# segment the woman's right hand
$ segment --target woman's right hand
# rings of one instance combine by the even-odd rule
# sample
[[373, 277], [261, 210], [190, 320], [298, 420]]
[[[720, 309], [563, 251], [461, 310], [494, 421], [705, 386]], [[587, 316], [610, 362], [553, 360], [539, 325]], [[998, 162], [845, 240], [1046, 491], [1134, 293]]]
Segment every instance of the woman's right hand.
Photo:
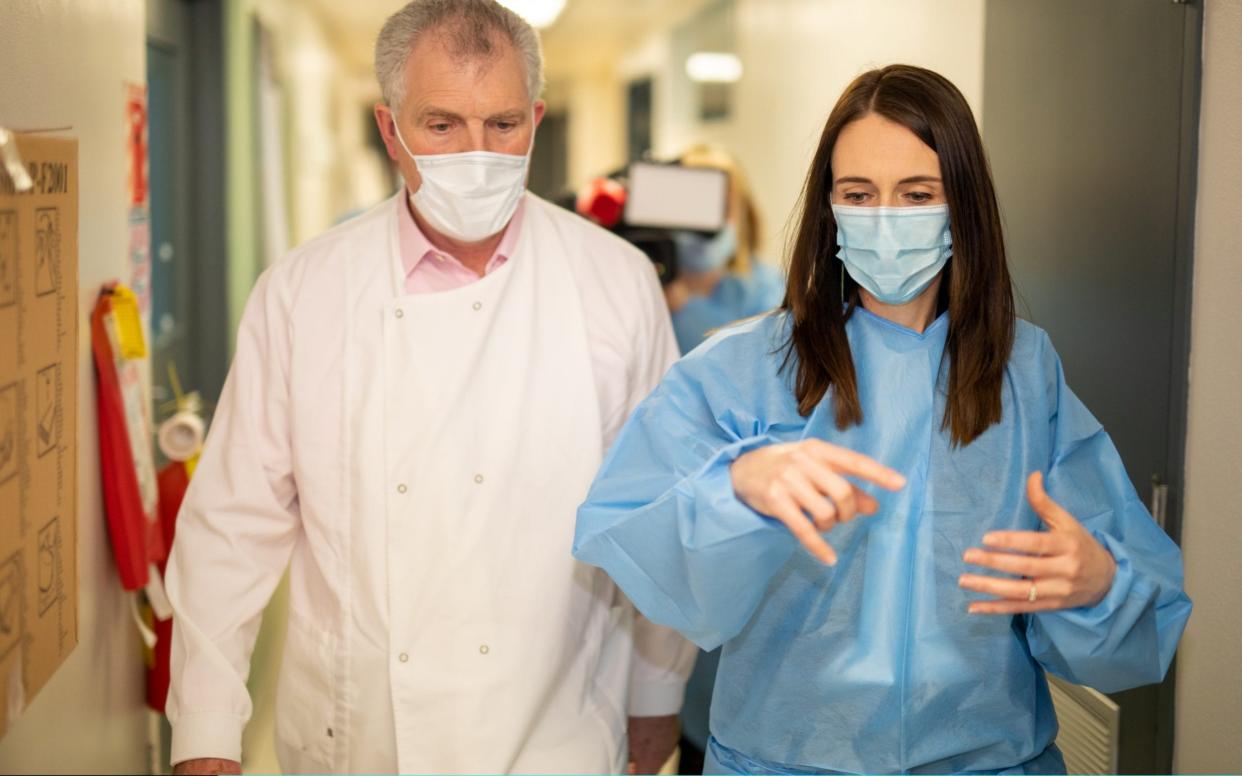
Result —
[[878, 504], [875, 499], [844, 477], [850, 475], [891, 491], [898, 491], [906, 485], [906, 479], [902, 475], [866, 456], [818, 439], [808, 439], [799, 442], [769, 445], [744, 454], [731, 464], [730, 473], [736, 496], [755, 511], [781, 521], [801, 544], [824, 564], [835, 565], [837, 555], [821, 534], [838, 524], [848, 522], [860, 514], [871, 515], [877, 511]]

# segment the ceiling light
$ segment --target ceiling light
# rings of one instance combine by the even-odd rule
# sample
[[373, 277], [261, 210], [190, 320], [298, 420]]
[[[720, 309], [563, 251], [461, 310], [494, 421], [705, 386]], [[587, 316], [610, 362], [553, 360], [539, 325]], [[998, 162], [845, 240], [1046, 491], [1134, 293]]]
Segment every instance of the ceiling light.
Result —
[[693, 81], [700, 82], [732, 83], [738, 81], [742, 77], [743, 67], [740, 59], [736, 54], [719, 52], [698, 52], [691, 55], [686, 62], [686, 73]]
[[540, 29], [550, 26], [558, 18], [564, 7], [567, 0], [499, 0], [500, 4], [510, 9], [522, 17], [535, 28]]

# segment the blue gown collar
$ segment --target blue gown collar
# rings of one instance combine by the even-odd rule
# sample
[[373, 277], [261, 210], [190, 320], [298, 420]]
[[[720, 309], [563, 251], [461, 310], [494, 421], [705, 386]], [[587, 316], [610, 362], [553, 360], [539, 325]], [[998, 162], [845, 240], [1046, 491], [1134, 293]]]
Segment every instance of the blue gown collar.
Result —
[[853, 317], [857, 317], [868, 325], [881, 328], [902, 336], [929, 342], [942, 341], [947, 334], [948, 318], [948, 311], [941, 313], [922, 333], [888, 320], [873, 313], [859, 305], [855, 307]]

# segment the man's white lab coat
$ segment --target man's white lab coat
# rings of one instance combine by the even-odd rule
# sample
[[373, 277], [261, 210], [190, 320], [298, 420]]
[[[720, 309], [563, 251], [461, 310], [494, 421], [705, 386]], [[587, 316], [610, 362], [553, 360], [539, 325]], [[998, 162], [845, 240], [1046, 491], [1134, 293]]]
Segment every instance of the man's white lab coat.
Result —
[[677, 355], [661, 291], [649, 262], [634, 247], [569, 213], [527, 194], [521, 236], [511, 261], [468, 287], [436, 294], [406, 295], [396, 235], [401, 195], [305, 244], [260, 277], [242, 319], [236, 356], [179, 521], [167, 582], [176, 617], [168, 714], [174, 726], [173, 762], [202, 756], [240, 759], [241, 732], [251, 710], [245, 679], [261, 612], [287, 565], [290, 573], [290, 621], [277, 698], [277, 750], [286, 771], [421, 772], [598, 772], [624, 769], [626, 716], [676, 714], [695, 651], [677, 635], [638, 616], [603, 573], [570, 557], [575, 514], [608, 443]]

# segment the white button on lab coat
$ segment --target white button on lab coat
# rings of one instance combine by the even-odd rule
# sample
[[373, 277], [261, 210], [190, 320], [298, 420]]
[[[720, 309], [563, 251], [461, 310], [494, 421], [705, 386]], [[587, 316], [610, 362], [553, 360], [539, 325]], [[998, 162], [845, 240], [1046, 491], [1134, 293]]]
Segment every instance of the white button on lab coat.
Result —
[[628, 413], [654, 386], [677, 353], [662, 295], [648, 260], [618, 238], [528, 194], [522, 232], [512, 259], [465, 289], [408, 297], [396, 241], [400, 196], [304, 245], [260, 277], [243, 317], [236, 356], [205, 449], [181, 514], [167, 584], [176, 613], [169, 714], [174, 726], [173, 759], [239, 756], [241, 730], [251, 710], [244, 680], [262, 609], [288, 563], [291, 612], [277, 699], [278, 751], [286, 771], [519, 772], [604, 772], [625, 768], [625, 716], [676, 713], [694, 652], [680, 637], [639, 617], [604, 575], [570, 556], [575, 513], [602, 455]]

